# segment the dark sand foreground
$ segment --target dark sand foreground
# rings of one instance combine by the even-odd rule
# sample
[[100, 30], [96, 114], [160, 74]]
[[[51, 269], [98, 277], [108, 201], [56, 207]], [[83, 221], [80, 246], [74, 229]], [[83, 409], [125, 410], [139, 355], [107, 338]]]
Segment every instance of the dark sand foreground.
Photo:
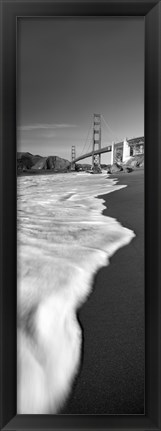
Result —
[[124, 226], [134, 230], [136, 236], [129, 245], [122, 248], [111, 258], [110, 265], [101, 269], [97, 274], [94, 281], [94, 291], [79, 312], [79, 320], [83, 330], [83, 339], [82, 367], [74, 385], [71, 396], [61, 414], [144, 414], [144, 171], [140, 169], [129, 174], [117, 174], [109, 177], [119, 179], [118, 184], [127, 184], [128, 187], [102, 197], [106, 200], [107, 209], [103, 213], [115, 218]]

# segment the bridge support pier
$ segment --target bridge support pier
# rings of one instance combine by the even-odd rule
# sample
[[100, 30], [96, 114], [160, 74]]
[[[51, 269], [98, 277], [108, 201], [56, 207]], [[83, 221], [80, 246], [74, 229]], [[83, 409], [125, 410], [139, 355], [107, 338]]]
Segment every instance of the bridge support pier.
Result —
[[111, 151], [111, 162], [110, 160], [111, 167], [113, 165], [114, 161], [114, 142], [112, 142]]
[[125, 162], [130, 156], [130, 147], [128, 143], [126, 138], [124, 138], [123, 147], [123, 154], [122, 161]]

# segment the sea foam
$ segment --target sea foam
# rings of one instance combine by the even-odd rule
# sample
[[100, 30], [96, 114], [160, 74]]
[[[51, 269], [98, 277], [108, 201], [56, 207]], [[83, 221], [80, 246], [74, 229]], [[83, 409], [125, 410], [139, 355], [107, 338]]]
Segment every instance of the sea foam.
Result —
[[76, 316], [77, 309], [81, 306], [91, 292], [93, 283], [93, 276], [98, 269], [109, 263], [109, 259], [115, 251], [129, 243], [135, 235], [132, 231], [122, 226], [119, 222], [112, 218], [104, 216], [102, 212], [105, 207], [104, 200], [95, 197], [118, 190], [126, 186], [116, 185], [116, 181], [108, 178], [106, 174], [96, 175], [91, 175], [87, 173], [74, 173], [45, 176], [34, 176], [18, 177], [17, 184], [17, 196], [18, 200], [17, 209], [17, 261], [18, 271], [17, 296], [17, 414], [38, 414], [59, 413], [71, 390], [74, 379], [78, 372], [80, 365], [82, 338], [82, 332]]

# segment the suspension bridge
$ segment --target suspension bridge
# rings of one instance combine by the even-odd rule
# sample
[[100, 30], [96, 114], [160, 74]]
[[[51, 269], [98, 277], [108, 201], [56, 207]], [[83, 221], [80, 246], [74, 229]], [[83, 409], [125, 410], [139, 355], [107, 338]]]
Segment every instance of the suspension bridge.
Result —
[[114, 141], [109, 145], [102, 147], [101, 144], [102, 131], [101, 120], [103, 120], [105, 124], [114, 136], [114, 133], [107, 123], [103, 116], [100, 114], [93, 114], [92, 133], [92, 140], [91, 138], [87, 150], [86, 147], [88, 142], [89, 134], [91, 126], [88, 132], [86, 140], [81, 154], [76, 158], [76, 147], [77, 146], [73, 145], [71, 151], [71, 169], [75, 171], [75, 163], [87, 158], [92, 157], [92, 170], [96, 165], [101, 171], [101, 154], [110, 152], [110, 163], [111, 165], [116, 161], [118, 152], [121, 154], [121, 161], [124, 162], [129, 158], [127, 157], [133, 156], [137, 154], [144, 154], [144, 136], [129, 139], [125, 138], [121, 141]]

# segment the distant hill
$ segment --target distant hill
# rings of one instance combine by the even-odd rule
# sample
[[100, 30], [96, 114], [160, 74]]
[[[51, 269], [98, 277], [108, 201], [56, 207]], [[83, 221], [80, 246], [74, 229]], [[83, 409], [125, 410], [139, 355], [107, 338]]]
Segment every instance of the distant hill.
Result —
[[31, 153], [25, 152], [17, 152], [17, 173], [19, 174], [23, 172], [32, 172], [43, 171], [48, 170], [57, 172], [61, 171], [62, 172], [70, 169], [70, 163], [68, 160], [61, 158], [57, 156], [53, 156], [43, 157], [39, 155], [32, 155]]
[[83, 164], [76, 163], [75, 166], [75, 170], [78, 171], [89, 171], [91, 168], [91, 164], [85, 164], [81, 163]]

